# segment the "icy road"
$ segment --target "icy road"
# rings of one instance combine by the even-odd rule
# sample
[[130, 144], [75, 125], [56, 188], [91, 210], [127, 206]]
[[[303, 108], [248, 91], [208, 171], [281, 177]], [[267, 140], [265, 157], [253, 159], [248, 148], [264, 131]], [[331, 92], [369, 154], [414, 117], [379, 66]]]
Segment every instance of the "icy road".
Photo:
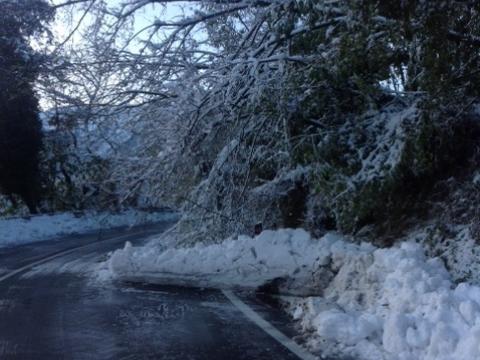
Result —
[[112, 231], [99, 236], [95, 235], [76, 236], [65, 239], [9, 248], [0, 250], [0, 359], [50, 359], [209, 359], [313, 359], [309, 354], [295, 351], [301, 349], [288, 339], [294, 334], [286, 318], [277, 310], [259, 302], [252, 296], [209, 290], [163, 287], [133, 284], [114, 284], [96, 281], [93, 273], [109, 251], [121, 247], [127, 240], [138, 245], [151, 235], [162, 231], [171, 224], [163, 223], [154, 226]]

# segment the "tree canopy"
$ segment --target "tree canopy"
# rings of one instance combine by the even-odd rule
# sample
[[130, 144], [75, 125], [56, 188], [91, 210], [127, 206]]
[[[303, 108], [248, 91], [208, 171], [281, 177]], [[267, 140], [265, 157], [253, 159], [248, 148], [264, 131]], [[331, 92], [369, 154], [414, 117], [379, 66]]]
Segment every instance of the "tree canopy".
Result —
[[0, 147], [0, 190], [7, 195], [14, 201], [15, 196], [19, 196], [33, 213], [37, 211], [40, 192], [39, 165], [39, 153], [42, 146], [42, 128], [39, 116], [38, 103], [34, 89], [34, 83], [44, 60], [42, 56], [34, 51], [30, 42], [33, 36], [39, 35], [44, 29], [44, 25], [53, 15], [52, 10], [46, 2], [39, 0], [25, 0], [17, 1], [1, 0], [0, 5]]
[[[122, 200], [146, 192], [160, 198], [174, 194], [193, 221], [183, 224], [187, 230], [200, 218], [214, 230], [206, 233], [221, 236], [244, 231], [259, 221], [271, 226], [282, 224], [337, 228], [346, 232], [356, 232], [367, 225], [399, 220], [408, 208], [419, 206], [417, 196], [428, 196], [435, 184], [451, 176], [474, 155], [478, 124], [474, 120], [480, 86], [478, 42], [480, 37], [479, 4], [473, 1], [321, 0], [218, 0], [188, 1], [126, 0], [121, 2], [72, 1], [82, 15], [82, 41], [67, 51], [70, 60], [57, 79], [49, 79], [55, 88], [54, 99], [59, 104], [72, 104], [85, 110], [85, 120], [102, 123], [107, 115], [137, 109], [126, 129], [142, 137], [143, 145], [131, 157], [119, 152], [105, 184], [123, 184], [115, 189]], [[186, 7], [171, 17], [165, 9], [176, 5]]]

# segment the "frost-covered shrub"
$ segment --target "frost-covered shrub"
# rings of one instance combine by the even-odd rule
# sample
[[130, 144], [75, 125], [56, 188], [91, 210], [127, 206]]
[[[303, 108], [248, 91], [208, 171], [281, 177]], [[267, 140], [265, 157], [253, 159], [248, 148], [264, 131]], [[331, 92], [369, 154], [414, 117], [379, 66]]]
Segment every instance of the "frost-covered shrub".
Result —
[[413, 104], [409, 107], [401, 106], [397, 104], [385, 108], [380, 111], [371, 112], [357, 117], [352, 117], [336, 129], [324, 134], [317, 146], [317, 156], [314, 161], [315, 167], [312, 178], [317, 193], [322, 194], [323, 201], [334, 215], [339, 228], [349, 232], [357, 230], [362, 226], [375, 221], [379, 214], [384, 212], [388, 205], [389, 197], [394, 186], [395, 178], [401, 164], [406, 142], [418, 122], [417, 107]]
[[0, 196], [0, 216], [4, 216], [25, 215], [25, 216], [29, 214], [28, 208], [16, 197], [12, 196], [9, 198], [4, 196]]
[[397, 226], [401, 226], [401, 221], [410, 216], [416, 216], [429, 208], [424, 201], [431, 194], [433, 186], [443, 179], [458, 175], [459, 171], [468, 172], [468, 164], [474, 155], [479, 137], [479, 126], [474, 115], [452, 118], [446, 114], [423, 108], [416, 102], [408, 106], [398, 103], [362, 116], [352, 117], [334, 131], [325, 132], [315, 151], [316, 155], [313, 160], [314, 168], [312, 179], [314, 191], [322, 197], [323, 206], [334, 214], [337, 226], [342, 230], [348, 232], [355, 232], [365, 225], [374, 224], [388, 231]]

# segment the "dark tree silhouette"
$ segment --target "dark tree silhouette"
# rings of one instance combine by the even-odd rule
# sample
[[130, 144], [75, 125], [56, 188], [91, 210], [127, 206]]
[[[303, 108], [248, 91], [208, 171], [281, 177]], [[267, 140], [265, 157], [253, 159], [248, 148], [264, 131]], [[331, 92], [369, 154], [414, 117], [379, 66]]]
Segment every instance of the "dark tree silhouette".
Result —
[[52, 10], [44, 0], [2, 0], [0, 4], [0, 190], [14, 201], [15, 195], [19, 196], [28, 207], [31, 213], [37, 213], [40, 192], [39, 165], [39, 154], [42, 144], [42, 128], [39, 116], [38, 103], [33, 86], [44, 58], [35, 52], [30, 45], [31, 38], [43, 30], [44, 23], [52, 17]]

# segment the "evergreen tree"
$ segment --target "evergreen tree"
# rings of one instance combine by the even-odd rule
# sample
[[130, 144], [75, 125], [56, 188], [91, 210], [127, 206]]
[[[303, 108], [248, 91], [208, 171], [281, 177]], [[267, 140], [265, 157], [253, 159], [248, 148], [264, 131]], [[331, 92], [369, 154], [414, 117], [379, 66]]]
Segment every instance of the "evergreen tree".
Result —
[[14, 201], [16, 195], [20, 197], [28, 207], [31, 213], [36, 213], [38, 205], [40, 188], [39, 169], [39, 154], [42, 144], [42, 129], [39, 117], [38, 102], [33, 87], [41, 65], [44, 59], [32, 49], [30, 39], [34, 36], [42, 32], [45, 22], [51, 18], [52, 10], [44, 0], [1, 0], [0, 5], [0, 190]]

